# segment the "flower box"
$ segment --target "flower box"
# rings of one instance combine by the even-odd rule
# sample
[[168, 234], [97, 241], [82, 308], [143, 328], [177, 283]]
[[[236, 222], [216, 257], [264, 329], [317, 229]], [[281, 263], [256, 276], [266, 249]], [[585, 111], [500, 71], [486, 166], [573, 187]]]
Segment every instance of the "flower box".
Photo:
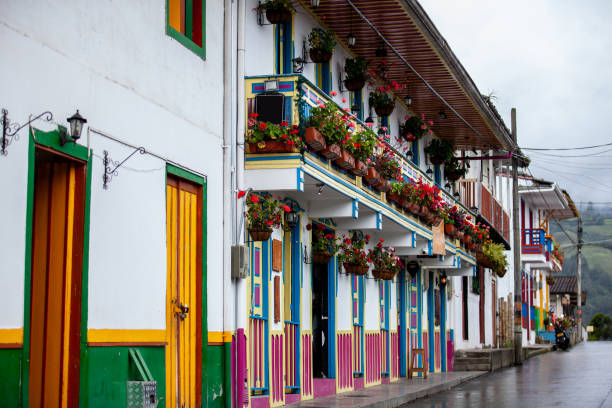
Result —
[[345, 270], [347, 274], [349, 273], [357, 275], [366, 275], [369, 269], [369, 266], [363, 266], [359, 264], [345, 263], [343, 265]]
[[339, 145], [334, 144], [326, 146], [323, 150], [322, 149], [320, 154], [324, 157], [329, 160], [334, 160], [338, 159], [341, 155], [342, 150]]
[[248, 231], [252, 241], [266, 241], [271, 237], [272, 233], [272, 229], [266, 230], [261, 230], [249, 229]]
[[349, 172], [355, 176], [365, 177], [367, 175], [368, 171], [368, 167], [366, 163], [360, 160], [356, 159], [355, 158], [355, 163], [352, 169], [349, 169]]
[[323, 251], [313, 251], [312, 254], [312, 263], [319, 264], [328, 264], [331, 260], [333, 256], [331, 253]]
[[417, 215], [421, 217], [427, 217], [427, 216], [429, 213], [429, 208], [426, 206], [425, 205], [421, 205], [419, 208]]
[[457, 230], [456, 235], [456, 237], [460, 240], [462, 240], [465, 234], [465, 232], [463, 231]]
[[317, 129], [313, 127], [305, 128], [305, 132], [304, 134], [305, 138], [305, 142], [314, 152], [320, 151], [326, 148], [325, 140], [323, 136]]
[[355, 164], [355, 160], [353, 156], [347, 151], [341, 148], [341, 152], [340, 157], [335, 160], [335, 164], [339, 167], [343, 169], [348, 170], [353, 168]]
[[281, 24], [289, 22], [291, 20], [292, 16], [291, 10], [284, 8], [282, 9], [272, 9], [266, 10], [266, 17], [268, 21], [272, 24]]
[[310, 58], [314, 63], [324, 63], [330, 61], [330, 60], [332, 56], [332, 52], [323, 49], [311, 48], [309, 52]]
[[372, 275], [377, 279], [387, 280], [391, 280], [395, 277], [396, 273], [394, 271], [380, 270], [375, 269], [372, 271]]
[[378, 116], [387, 116], [391, 115], [394, 110], [395, 105], [393, 101], [392, 103], [382, 105], [378, 105], [374, 107], [375, 111]]
[[259, 146], [258, 143], [247, 143], [247, 153], [289, 153], [299, 152], [301, 150], [294, 144], [288, 144], [287, 142], [277, 141], [264, 141], [263, 146]]
[[395, 193], [387, 192], [386, 195], [388, 201], [391, 201], [397, 204], [398, 206], [403, 207], [406, 201], [405, 197]]

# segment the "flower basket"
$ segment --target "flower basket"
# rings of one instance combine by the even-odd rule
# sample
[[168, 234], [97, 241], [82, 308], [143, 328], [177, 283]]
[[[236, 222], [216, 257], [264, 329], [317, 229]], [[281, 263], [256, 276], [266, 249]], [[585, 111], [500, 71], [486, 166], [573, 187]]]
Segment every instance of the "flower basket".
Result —
[[366, 163], [360, 160], [356, 159], [355, 158], [355, 163], [352, 169], [349, 169], [349, 172], [355, 176], [365, 177], [367, 175], [368, 171], [368, 167]]
[[332, 52], [323, 49], [311, 48], [309, 52], [310, 58], [314, 63], [324, 63], [330, 61], [330, 60], [332, 56]]
[[331, 260], [333, 256], [331, 253], [323, 251], [313, 251], [312, 254], [312, 263], [319, 264], [328, 264]]
[[477, 261], [479, 265], [484, 266], [482, 267], [493, 269], [495, 265], [494, 264], [491, 258], [490, 258], [486, 255], [482, 253], [477, 253], [476, 256]]
[[462, 172], [457, 172], [459, 171], [451, 170], [450, 167], [447, 171], [446, 167], [444, 173], [446, 179], [452, 182], [454, 182], [458, 180], [458, 179], [462, 177]]
[[395, 104], [396, 103], [392, 102], [387, 104], [382, 105], [378, 105], [374, 107], [375, 111], [378, 116], [387, 116], [391, 115], [394, 110]]
[[380, 183], [380, 184], [373, 186], [375, 190], [379, 191], [380, 192], [388, 192], [391, 188], [391, 184], [389, 180], [382, 180]]
[[348, 273], [358, 275], [366, 275], [369, 269], [369, 266], [363, 266], [359, 264], [345, 263], [343, 265], [346, 272], [348, 275]]
[[497, 270], [494, 272], [498, 275], [497, 276], [501, 278], [504, 277], [507, 271], [507, 269], [505, 268], [500, 269], [502, 270]]
[[553, 285], [555, 281], [555, 278], [552, 276], [547, 276], [546, 279], [547, 284], [549, 285]]
[[360, 91], [365, 85], [365, 79], [363, 78], [348, 78], [344, 80], [344, 84], [347, 90], [352, 91]]
[[272, 233], [272, 229], [266, 230], [261, 230], [249, 229], [248, 231], [252, 241], [266, 241], [271, 237]]
[[462, 238], [462, 242], [467, 245], [468, 244], [470, 244], [472, 240], [472, 236], [469, 234], [465, 234]]
[[450, 236], [453, 237], [456, 235], [456, 227], [452, 224], [445, 224], [444, 227], [445, 233]]
[[262, 147], [257, 143], [247, 143], [247, 153], [255, 153], [259, 154], [266, 153], [290, 153], [299, 152], [300, 148], [295, 145], [291, 145], [285, 142], [279, 141], [264, 141]]
[[333, 160], [338, 159], [341, 155], [342, 150], [339, 145], [334, 144], [326, 146], [321, 152], [321, 155], [327, 159], [329, 160]]
[[416, 215], [418, 215], [418, 214], [420, 210], [420, 205], [417, 203], [413, 201], [409, 201], [411, 202], [408, 202], [408, 210], [412, 213]]
[[281, 9], [272, 9], [266, 10], [266, 17], [268, 21], [272, 24], [281, 24], [289, 22], [292, 18], [292, 14], [290, 9], [283, 8]]
[[372, 275], [377, 279], [387, 280], [391, 280], [395, 277], [396, 273], [394, 271], [380, 270], [375, 269], [372, 271]]
[[323, 136], [315, 127], [309, 127], [305, 129], [304, 137], [305, 135], [305, 143], [314, 151], [320, 151], [326, 148], [325, 140]]
[[341, 152], [340, 157], [335, 160], [335, 164], [339, 167], [343, 169], [348, 170], [353, 168], [355, 164], [355, 160], [353, 156], [347, 151], [341, 148]]
[[364, 177], [367, 183], [371, 185], [372, 186], [380, 184], [382, 181], [382, 179], [378, 171], [373, 167], [368, 167], [367, 173]]
[[430, 156], [430, 158], [429, 159], [432, 164], [436, 165], [440, 165], [444, 163], [444, 159], [439, 157], [434, 156]]

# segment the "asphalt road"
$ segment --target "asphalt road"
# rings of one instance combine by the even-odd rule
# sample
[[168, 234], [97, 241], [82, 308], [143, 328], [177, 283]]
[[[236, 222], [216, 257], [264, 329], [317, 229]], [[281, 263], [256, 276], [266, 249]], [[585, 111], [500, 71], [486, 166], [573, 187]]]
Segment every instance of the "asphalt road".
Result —
[[453, 389], [425, 399], [418, 400], [402, 407], [454, 408], [473, 407], [484, 407], [499, 408], [510, 407], [541, 408], [545, 407], [612, 408], [612, 342], [582, 343], [566, 352], [560, 351], [551, 352], [525, 361], [523, 365], [504, 369], [478, 378]]

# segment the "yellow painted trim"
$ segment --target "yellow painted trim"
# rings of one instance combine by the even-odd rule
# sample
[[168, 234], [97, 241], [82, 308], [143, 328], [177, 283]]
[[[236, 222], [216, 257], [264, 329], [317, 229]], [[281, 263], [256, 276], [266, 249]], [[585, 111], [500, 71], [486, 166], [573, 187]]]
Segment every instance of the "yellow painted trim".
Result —
[[88, 329], [87, 338], [89, 343], [98, 343], [143, 342], [153, 342], [157, 343], [166, 341], [166, 330], [156, 329]]
[[23, 344], [23, 328], [14, 328], [12, 329], [0, 329], [0, 344]]
[[225, 331], [221, 332], [217, 331], [211, 332], [213, 331], [209, 331], [208, 334], [208, 342], [210, 343], [231, 342], [233, 337], [233, 332], [231, 331]]

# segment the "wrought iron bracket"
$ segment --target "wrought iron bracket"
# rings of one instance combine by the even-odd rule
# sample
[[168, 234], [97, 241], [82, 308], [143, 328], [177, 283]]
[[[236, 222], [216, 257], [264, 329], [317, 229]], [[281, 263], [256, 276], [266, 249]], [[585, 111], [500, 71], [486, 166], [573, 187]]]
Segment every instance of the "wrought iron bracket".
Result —
[[11, 123], [8, 117], [8, 111], [3, 108], [1, 112], [2, 136], [0, 143], [0, 154], [4, 156], [8, 155], [7, 147], [15, 140], [19, 140], [19, 131], [33, 122], [44, 116], [44, 120], [48, 122], [52, 120], [53, 116], [50, 111], [46, 111], [31, 119], [23, 125], [19, 125], [18, 123]]
[[118, 176], [118, 169], [136, 153], [145, 154], [147, 150], [143, 147], [138, 147], [130, 154], [124, 159], [121, 162], [112, 160], [109, 156], [108, 151], [104, 150], [104, 155], [103, 162], [104, 166], [103, 183], [103, 189], [108, 189], [108, 185], [114, 176]]

